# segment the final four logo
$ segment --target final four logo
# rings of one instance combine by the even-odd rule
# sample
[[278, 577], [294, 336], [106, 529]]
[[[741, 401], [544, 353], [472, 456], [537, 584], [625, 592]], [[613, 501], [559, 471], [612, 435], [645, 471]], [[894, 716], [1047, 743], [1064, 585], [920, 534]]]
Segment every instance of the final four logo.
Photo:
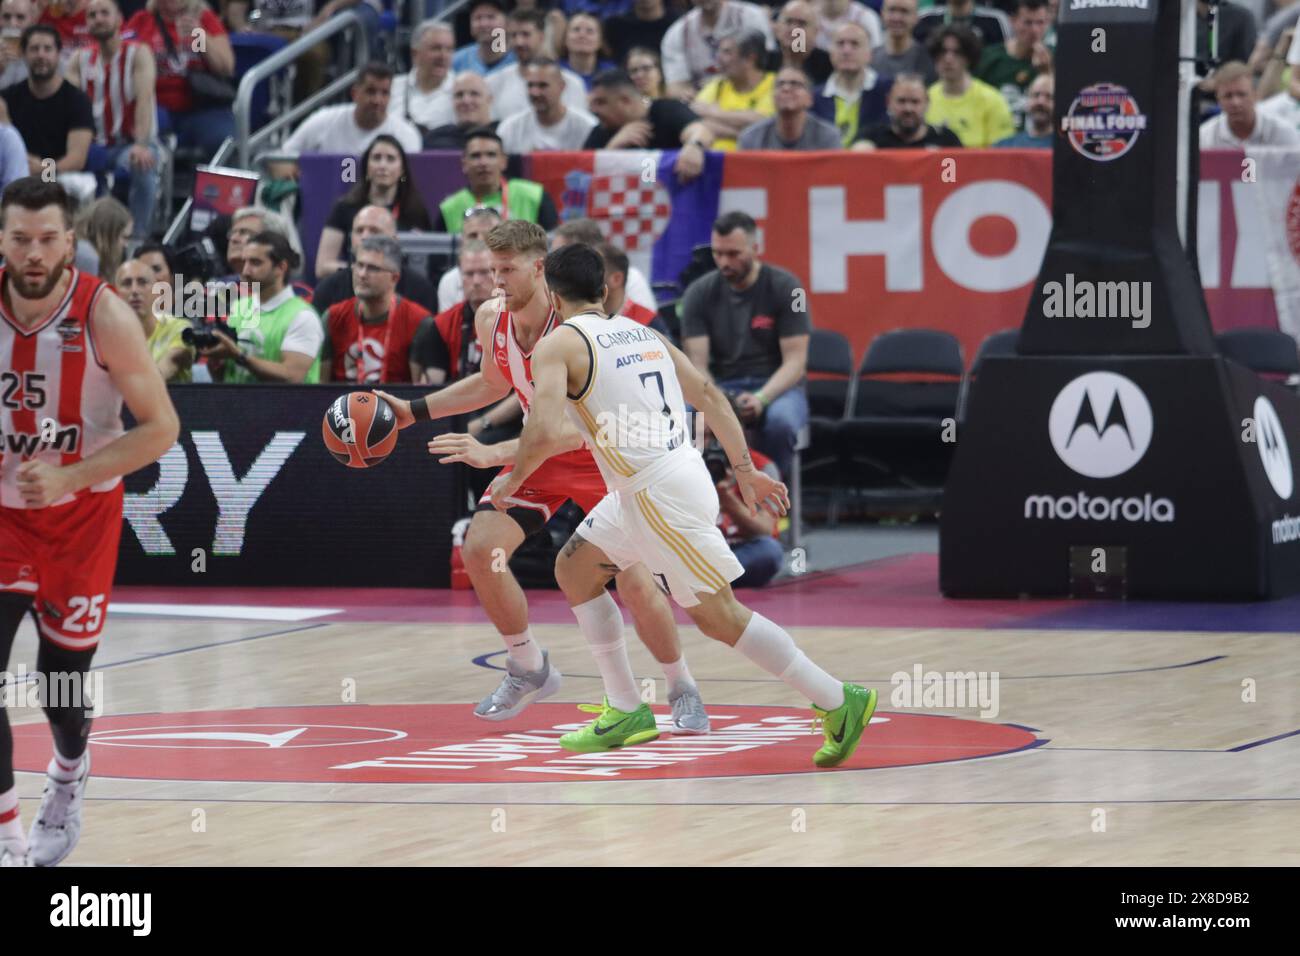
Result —
[[1135, 144], [1140, 133], [1146, 129], [1148, 119], [1135, 100], [1123, 86], [1110, 83], [1099, 83], [1082, 89], [1073, 101], [1061, 122], [1062, 130], [1075, 150], [1090, 160], [1105, 162], [1115, 160], [1126, 154]]

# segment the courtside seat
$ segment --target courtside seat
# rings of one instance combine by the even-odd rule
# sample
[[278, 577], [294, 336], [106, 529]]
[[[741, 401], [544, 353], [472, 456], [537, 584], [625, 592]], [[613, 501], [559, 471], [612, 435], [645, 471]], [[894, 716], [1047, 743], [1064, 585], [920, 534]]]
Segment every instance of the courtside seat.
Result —
[[1013, 356], [1017, 354], [1019, 329], [1008, 329], [990, 334], [981, 343], [963, 382], [958, 400], [957, 421], [959, 426], [965, 422], [971, 391], [978, 377], [984, 359], [995, 356]]
[[1295, 339], [1289, 334], [1280, 330], [1263, 328], [1245, 328], [1223, 332], [1214, 337], [1221, 354], [1226, 358], [1236, 361], [1262, 376], [1287, 382], [1294, 376], [1300, 376], [1300, 356]]

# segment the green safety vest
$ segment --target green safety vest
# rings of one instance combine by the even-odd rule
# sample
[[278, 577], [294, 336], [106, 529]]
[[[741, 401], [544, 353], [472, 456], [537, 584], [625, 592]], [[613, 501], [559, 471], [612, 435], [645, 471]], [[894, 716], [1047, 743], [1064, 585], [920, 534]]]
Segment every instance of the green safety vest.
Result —
[[[230, 327], [238, 333], [238, 341], [241, 346], [250, 346], [254, 357], [277, 363], [283, 361], [281, 344], [294, 317], [305, 309], [312, 310], [312, 306], [300, 297], [292, 296], [276, 308], [268, 311], [259, 308], [255, 297], [249, 296], [236, 301], [227, 320]], [[223, 380], [231, 384], [252, 384], [260, 381], [251, 371], [228, 361], [225, 366]], [[320, 357], [318, 353], [304, 381], [307, 385], [320, 382]]]
[[[465, 212], [477, 206], [488, 206], [500, 209], [502, 204], [500, 190], [482, 199], [477, 199], [467, 187], [447, 197], [439, 206], [445, 229], [448, 233], [459, 234], [462, 230]], [[508, 205], [508, 218], [536, 223], [544, 193], [541, 184], [521, 179], [512, 179], [507, 181]]]

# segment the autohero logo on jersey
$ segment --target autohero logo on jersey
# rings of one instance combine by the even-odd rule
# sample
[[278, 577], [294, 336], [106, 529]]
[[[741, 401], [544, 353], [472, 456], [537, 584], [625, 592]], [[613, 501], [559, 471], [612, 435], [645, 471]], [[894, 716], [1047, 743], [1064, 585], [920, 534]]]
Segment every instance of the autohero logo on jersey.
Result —
[[[1057, 457], [1075, 473], [1091, 479], [1110, 479], [1128, 472], [1143, 458], [1150, 444], [1154, 428], [1152, 409], [1144, 393], [1133, 381], [1117, 373], [1101, 371], [1083, 374], [1065, 385], [1055, 399], [1049, 413], [1048, 432]], [[1172, 500], [1146, 492], [1142, 497], [1094, 496], [1080, 491], [1069, 495], [1031, 494], [1025, 498], [1024, 515], [1025, 519], [1149, 522], [1170, 523], [1176, 518]]]
[[56, 927], [131, 927], [134, 936], [148, 936], [151, 932], [152, 893], [82, 893], [78, 885], [73, 885], [68, 893], [55, 893], [51, 898], [50, 925]]

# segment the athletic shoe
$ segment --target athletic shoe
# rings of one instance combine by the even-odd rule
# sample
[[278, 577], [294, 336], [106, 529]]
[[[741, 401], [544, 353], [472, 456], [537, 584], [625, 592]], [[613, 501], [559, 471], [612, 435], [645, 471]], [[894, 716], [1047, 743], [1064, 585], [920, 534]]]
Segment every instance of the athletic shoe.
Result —
[[543, 651], [543, 666], [536, 671], [526, 671], [511, 659], [507, 658], [507, 672], [498, 687], [474, 708], [475, 716], [492, 721], [504, 721], [520, 713], [533, 702], [552, 696], [561, 687], [562, 675], [558, 670], [549, 665], [548, 651]]
[[644, 702], [633, 712], [624, 712], [613, 708], [605, 697], [603, 705], [586, 704], [578, 705], [580, 711], [599, 714], [596, 720], [582, 729], [565, 734], [559, 740], [560, 745], [567, 750], [583, 753], [597, 752], [654, 740], [659, 736], [654, 715]]
[[825, 743], [814, 755], [814, 764], [819, 767], [833, 767], [848, 759], [854, 751], [876, 708], [878, 695], [875, 689], [868, 690], [855, 684], [844, 683], [844, 702], [839, 708], [829, 711], [813, 706], [814, 715], [822, 721]]
[[45, 867], [58, 865], [72, 852], [78, 841], [82, 824], [82, 804], [90, 769], [90, 755], [88, 749], [83, 758], [81, 773], [77, 780], [67, 783], [58, 782], [48, 778], [39, 810], [28, 836], [29, 855], [34, 866]]
[[694, 685], [688, 685], [670, 693], [669, 700], [671, 707], [674, 733], [683, 734], [707, 734], [710, 730], [710, 721], [704, 707], [698, 688]]
[[30, 855], [25, 849], [21, 854], [17, 853], [12, 842], [0, 846], [0, 868], [17, 867], [33, 867]]

